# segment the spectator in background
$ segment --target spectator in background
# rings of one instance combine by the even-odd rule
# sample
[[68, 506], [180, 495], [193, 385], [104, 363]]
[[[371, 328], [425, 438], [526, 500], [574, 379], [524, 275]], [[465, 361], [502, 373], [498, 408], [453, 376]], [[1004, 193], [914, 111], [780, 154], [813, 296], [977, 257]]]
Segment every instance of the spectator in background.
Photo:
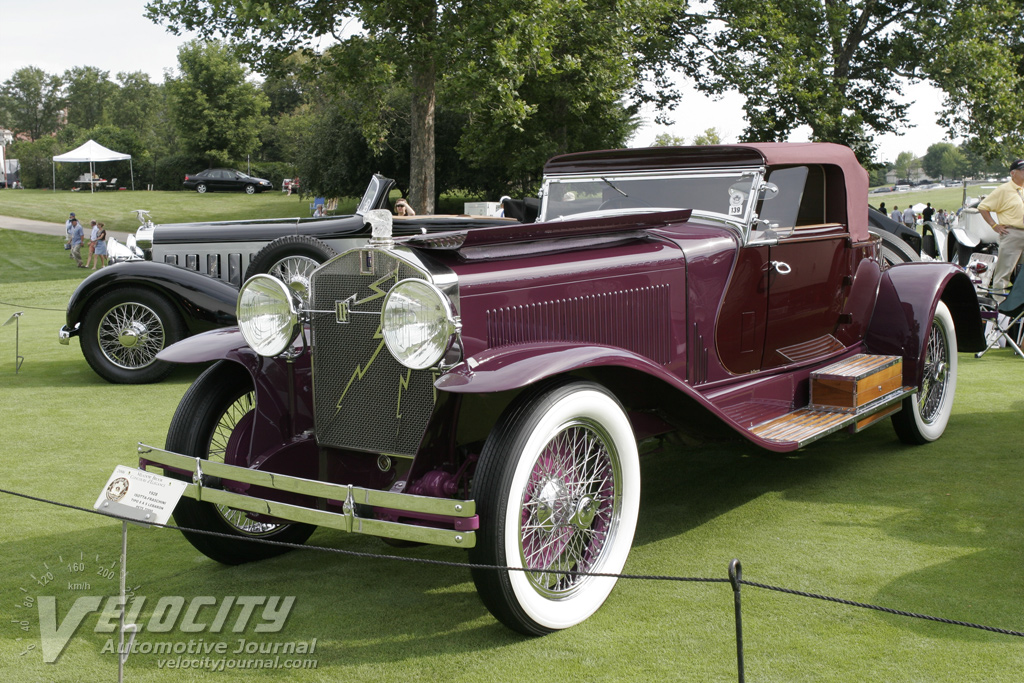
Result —
[[101, 268], [107, 265], [108, 256], [107, 255], [107, 235], [103, 223], [98, 223], [97, 228], [97, 236], [94, 243], [94, 252], [96, 260], [93, 265], [93, 271], [99, 266]]
[[888, 211], [886, 207], [886, 206], [884, 201], [879, 204], [878, 210], [883, 214], [888, 215]]
[[914, 228], [916, 223], [916, 215], [912, 207], [910, 205], [904, 209], [903, 214], [903, 223], [909, 227]]
[[894, 221], [902, 223], [903, 218], [902, 217], [902, 213], [899, 209], [898, 206], [894, 206], [893, 210], [889, 217]]
[[1010, 285], [1010, 277], [1024, 253], [1024, 159], [1018, 159], [1010, 165], [1010, 180], [999, 186], [981, 201], [977, 208], [985, 221], [1000, 235], [998, 255], [992, 276], [992, 289], [1007, 289]]
[[93, 265], [93, 260], [95, 257], [95, 248], [99, 230], [96, 220], [91, 220], [91, 230], [89, 240], [89, 255], [85, 264], [87, 268]]
[[71, 212], [68, 219], [66, 221], [66, 238], [64, 244], [64, 250], [71, 250], [71, 240], [72, 222], [75, 218], [75, 213]]
[[74, 259], [77, 263], [77, 267], [81, 268], [85, 268], [80, 255], [81, 250], [84, 238], [84, 230], [75, 217], [71, 219], [72, 226], [70, 235], [71, 241], [70, 258]]
[[400, 198], [396, 201], [395, 208], [395, 214], [401, 216], [415, 216], [416, 213], [404, 198]]
[[922, 212], [922, 222], [924, 223], [933, 222], [934, 210], [929, 202], [926, 207]]

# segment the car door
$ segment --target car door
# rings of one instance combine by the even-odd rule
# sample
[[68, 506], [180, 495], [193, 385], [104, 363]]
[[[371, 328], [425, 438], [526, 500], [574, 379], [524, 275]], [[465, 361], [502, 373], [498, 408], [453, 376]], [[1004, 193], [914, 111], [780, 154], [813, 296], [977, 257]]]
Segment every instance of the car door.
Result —
[[[835, 336], [849, 285], [852, 280], [849, 231], [846, 225], [830, 220], [825, 169], [819, 166], [801, 166], [774, 170], [767, 178], [779, 187], [780, 197], [791, 194], [776, 206], [781, 209], [798, 205], [797, 216], [779, 216], [789, 224], [779, 226], [779, 240], [769, 247], [769, 257], [766, 265], [767, 313], [762, 370], [807, 360], [844, 348]], [[762, 215], [770, 217], [772, 210], [767, 201]], [[798, 197], [794, 194], [799, 187], [803, 188]]]

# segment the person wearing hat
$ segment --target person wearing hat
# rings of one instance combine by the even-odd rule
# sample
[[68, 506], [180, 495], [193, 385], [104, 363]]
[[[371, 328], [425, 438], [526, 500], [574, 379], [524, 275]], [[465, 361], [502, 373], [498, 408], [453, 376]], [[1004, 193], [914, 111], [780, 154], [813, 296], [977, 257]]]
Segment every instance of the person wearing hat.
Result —
[[1000, 236], [998, 256], [992, 273], [992, 289], [1007, 289], [1010, 285], [1009, 278], [1024, 253], [1024, 159], [1019, 159], [1010, 164], [1010, 180], [997, 187], [994, 191], [982, 200], [978, 207], [980, 215]]
[[77, 262], [77, 267], [81, 268], [85, 268], [80, 254], [84, 238], [84, 230], [75, 217], [70, 220], [72, 225], [71, 232], [71, 244], [70, 257]]
[[71, 250], [71, 241], [72, 221], [76, 218], [74, 212], [71, 212], [68, 219], [66, 221], [66, 238], [64, 242], [64, 250]]

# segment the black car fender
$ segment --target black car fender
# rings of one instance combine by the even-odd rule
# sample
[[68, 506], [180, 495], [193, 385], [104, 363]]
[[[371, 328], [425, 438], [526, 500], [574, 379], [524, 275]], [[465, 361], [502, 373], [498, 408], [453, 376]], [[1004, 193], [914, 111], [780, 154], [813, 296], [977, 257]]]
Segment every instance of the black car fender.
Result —
[[238, 289], [233, 285], [197, 272], [165, 263], [145, 261], [129, 261], [102, 268], [85, 279], [71, 295], [67, 309], [67, 328], [70, 336], [75, 336], [86, 312], [93, 301], [107, 292], [121, 288], [139, 288], [148, 290], [166, 298], [179, 313], [190, 335], [210, 329], [232, 325], [236, 322], [235, 311]]

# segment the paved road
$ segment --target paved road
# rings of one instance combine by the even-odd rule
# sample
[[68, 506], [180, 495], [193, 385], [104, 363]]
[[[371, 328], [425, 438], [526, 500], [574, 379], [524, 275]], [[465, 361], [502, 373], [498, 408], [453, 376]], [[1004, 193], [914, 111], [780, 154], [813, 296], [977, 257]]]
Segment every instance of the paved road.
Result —
[[[63, 238], [66, 234], [64, 223], [53, 223], [0, 215], [0, 228], [16, 230], [46, 235], [50, 235]], [[112, 231], [108, 230], [108, 236], [113, 237], [123, 244], [130, 233]], [[82, 226], [86, 229], [86, 238], [91, 227], [87, 224]]]

